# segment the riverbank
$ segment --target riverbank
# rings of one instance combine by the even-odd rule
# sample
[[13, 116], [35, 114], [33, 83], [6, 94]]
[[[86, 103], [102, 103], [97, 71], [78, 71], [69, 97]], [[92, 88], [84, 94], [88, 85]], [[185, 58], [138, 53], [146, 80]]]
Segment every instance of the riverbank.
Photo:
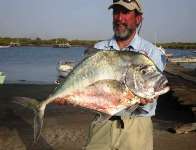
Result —
[[[72, 45], [70, 46], [83, 46], [87, 47], [92, 46], [96, 43], [102, 40], [69, 40], [65, 38], [61, 38], [47, 39], [42, 39], [38, 37], [34, 39], [28, 38], [18, 38], [4, 37], [0, 37], [0, 45], [5, 46], [11, 45], [14, 46], [19, 46], [17, 45], [24, 46], [40, 46], [38, 47], [46, 46], [50, 46], [50, 47], [55, 45], [56, 44], [68, 43]], [[167, 48], [174, 49], [190, 49], [188, 50], [196, 49], [196, 43], [194, 42], [171, 42], [169, 43], [156, 43], [157, 45], [167, 49]]]
[[[26, 84], [5, 84], [0, 87], [0, 150], [27, 150], [25, 149], [32, 150], [79, 150], [84, 145], [87, 138], [89, 125], [95, 115], [91, 112], [70, 106], [64, 106], [50, 105], [47, 107], [42, 135], [39, 141], [36, 145], [32, 146], [33, 136], [33, 112], [10, 102], [13, 96], [25, 96], [42, 100], [50, 94], [56, 86], [55, 84], [42, 85]], [[154, 150], [195, 150], [196, 146], [195, 140], [196, 136], [196, 132], [191, 132], [187, 134], [175, 134], [168, 131], [169, 128], [172, 128], [181, 123], [195, 122], [195, 117], [193, 113], [192, 106], [195, 106], [196, 83], [192, 82], [192, 78], [188, 78], [183, 76], [182, 72], [190, 76], [195, 73], [173, 64], [169, 64], [165, 72], [168, 78], [172, 90], [159, 98], [156, 115], [153, 119], [154, 131]]]

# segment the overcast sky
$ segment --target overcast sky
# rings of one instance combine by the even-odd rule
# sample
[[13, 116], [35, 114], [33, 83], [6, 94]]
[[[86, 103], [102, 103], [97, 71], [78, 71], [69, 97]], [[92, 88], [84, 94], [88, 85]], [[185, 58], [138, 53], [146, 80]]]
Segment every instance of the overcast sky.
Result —
[[[113, 34], [112, 27], [112, 11], [107, 9], [112, 0], [0, 0], [0, 37], [10, 36], [11, 37], [27, 37], [33, 38], [37, 37], [46, 38], [53, 38], [62, 37], [70, 40], [74, 39], [101, 40], [110, 38]], [[153, 42], [173, 42], [177, 41], [188, 42], [196, 42], [196, 19], [195, 15], [196, 11], [196, 0], [140, 0], [143, 2], [144, 12], [144, 18], [141, 35], [146, 39]]]

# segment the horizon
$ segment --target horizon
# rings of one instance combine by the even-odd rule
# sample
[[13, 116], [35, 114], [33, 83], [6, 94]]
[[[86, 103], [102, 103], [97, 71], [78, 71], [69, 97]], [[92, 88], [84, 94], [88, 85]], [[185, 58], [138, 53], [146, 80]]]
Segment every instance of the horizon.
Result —
[[[81, 41], [100, 41], [103, 39], [96, 39], [98, 40], [92, 39], [69, 39], [65, 37], [58, 37], [54, 38], [56, 37], [52, 38], [46, 38], [34, 37], [36, 38], [32, 37], [34, 38], [28, 37], [0, 37], [0, 39], [3, 38], [18, 39], [16, 40], [20, 39], [18, 40], [22, 39], [26, 39], [35, 40], [38, 38], [42, 40], [56, 40], [54, 39], [59, 40], [57, 39], [61, 40], [59, 39], [64, 39], [68, 41], [73, 41], [75, 40], [78, 41], [76, 40]], [[162, 44], [166, 43], [164, 44], [169, 43], [183, 43], [181, 44], [186, 43], [193, 44], [191, 43], [195, 44], [196, 42], [196, 41], [189, 42], [177, 41], [172, 41], [168, 42], [155, 42], [158, 44]]]

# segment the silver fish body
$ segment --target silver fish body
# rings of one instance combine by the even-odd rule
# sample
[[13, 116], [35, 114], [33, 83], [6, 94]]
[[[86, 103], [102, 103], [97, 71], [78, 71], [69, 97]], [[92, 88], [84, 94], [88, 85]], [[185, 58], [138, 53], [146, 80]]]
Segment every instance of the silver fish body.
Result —
[[166, 78], [159, 70], [154, 64], [153, 61], [143, 54], [135, 52], [125, 51], [99, 51], [94, 54], [86, 58], [79, 64], [74, 68], [72, 72], [70, 72], [65, 80], [54, 92], [46, 102], [49, 103], [58, 98], [62, 98], [67, 95], [69, 95], [73, 92], [79, 90], [84, 89], [90, 85], [98, 81], [105, 80], [115, 80], [125, 84], [134, 94], [142, 98], [151, 99], [160, 95], [168, 91], [167, 82], [168, 82]]
[[[128, 108], [137, 103], [139, 103], [141, 98], [152, 99], [156, 97], [169, 91], [169, 87], [167, 85], [167, 79], [155, 65], [152, 60], [143, 54], [135, 52], [125, 51], [116, 51], [114, 50], [108, 51], [101, 50], [85, 58], [77, 65], [73, 69], [67, 76], [65, 79], [47, 99], [38, 104], [34, 101], [28, 101], [28, 103], [33, 103], [29, 106], [37, 105], [33, 108], [36, 112], [35, 121], [35, 133], [34, 137], [36, 141], [39, 136], [41, 128], [42, 128], [44, 112], [46, 105], [50, 103], [55, 103], [64, 104], [68, 103], [82, 107], [87, 108], [101, 112], [112, 116], [124, 109]], [[22, 101], [18, 100], [17, 102], [27, 107], [27, 102]]]

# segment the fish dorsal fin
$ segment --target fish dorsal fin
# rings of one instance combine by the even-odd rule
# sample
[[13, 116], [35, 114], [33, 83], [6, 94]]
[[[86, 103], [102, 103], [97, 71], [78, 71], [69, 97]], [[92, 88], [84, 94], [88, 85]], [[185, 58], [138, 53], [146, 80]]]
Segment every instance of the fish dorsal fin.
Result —
[[89, 57], [98, 52], [99, 51], [101, 50], [95, 48], [89, 47], [91, 48], [87, 48], [84, 52], [84, 56], [87, 57]]

